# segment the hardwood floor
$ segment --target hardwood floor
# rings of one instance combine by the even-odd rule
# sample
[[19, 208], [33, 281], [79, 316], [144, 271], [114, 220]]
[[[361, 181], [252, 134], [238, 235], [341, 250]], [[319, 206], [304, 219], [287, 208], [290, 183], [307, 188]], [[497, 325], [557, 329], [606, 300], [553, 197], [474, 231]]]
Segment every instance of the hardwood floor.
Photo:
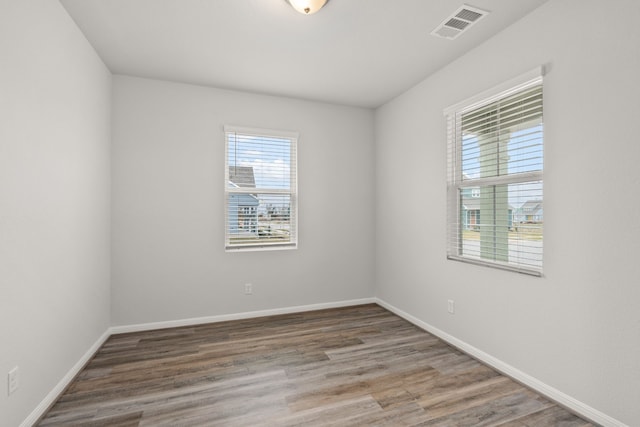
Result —
[[40, 422], [41, 426], [320, 426], [500, 426], [504, 427], [545, 426], [588, 426], [592, 425], [382, 308], [374, 304], [351, 307], [144, 332], [114, 335], [107, 341]]

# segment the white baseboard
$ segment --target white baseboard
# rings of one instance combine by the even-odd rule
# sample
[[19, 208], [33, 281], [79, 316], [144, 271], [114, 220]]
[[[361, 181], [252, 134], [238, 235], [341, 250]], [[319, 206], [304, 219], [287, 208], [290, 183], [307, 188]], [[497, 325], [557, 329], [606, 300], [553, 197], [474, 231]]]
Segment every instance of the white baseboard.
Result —
[[403, 311], [380, 299], [375, 298], [375, 302], [379, 305], [439, 338], [502, 373], [527, 386], [564, 407], [589, 420], [605, 427], [628, 427], [623, 423], [585, 404], [562, 392], [527, 374], [502, 361], [447, 333]]
[[44, 415], [47, 410], [59, 397], [91, 358], [106, 341], [110, 336], [115, 334], [193, 325], [276, 315], [350, 306], [377, 303], [373, 297], [360, 299], [282, 308], [240, 313], [196, 318], [140, 324], [119, 326], [113, 326], [107, 329], [103, 334], [89, 349], [21, 424], [20, 427], [31, 427]]
[[119, 326], [114, 326], [110, 328], [111, 334], [116, 334], [134, 332], [168, 328], [194, 325], [252, 318], [294, 313], [317, 310], [350, 306], [374, 303], [377, 301], [373, 298], [364, 298], [361, 299], [306, 305], [256, 311], [230, 314], [194, 318], [157, 322]]
[[477, 359], [567, 408], [592, 421], [605, 427], [629, 427], [619, 421], [585, 404], [496, 358], [434, 327], [378, 298], [365, 298], [361, 299], [282, 308], [178, 320], [119, 326], [110, 327], [90, 348], [22, 423], [19, 427], [28, 427], [33, 426], [49, 407], [53, 404], [90, 359], [111, 335], [115, 334], [219, 322], [309, 311], [374, 303], [379, 305], [463, 351]]
[[31, 427], [36, 423], [55, 402], [68, 386], [71, 382], [109, 337], [111, 334], [108, 328], [67, 373], [39, 404], [20, 425], [20, 427]]

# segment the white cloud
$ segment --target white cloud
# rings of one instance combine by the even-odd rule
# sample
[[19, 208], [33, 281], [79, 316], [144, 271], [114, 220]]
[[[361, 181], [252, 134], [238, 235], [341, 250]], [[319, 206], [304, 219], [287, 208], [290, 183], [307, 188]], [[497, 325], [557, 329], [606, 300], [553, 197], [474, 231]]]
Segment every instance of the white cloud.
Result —
[[290, 180], [290, 165], [281, 159], [277, 159], [267, 162], [261, 159], [254, 159], [249, 161], [245, 160], [240, 162], [240, 166], [248, 167], [252, 167], [253, 169], [257, 187], [278, 188], [288, 188]]

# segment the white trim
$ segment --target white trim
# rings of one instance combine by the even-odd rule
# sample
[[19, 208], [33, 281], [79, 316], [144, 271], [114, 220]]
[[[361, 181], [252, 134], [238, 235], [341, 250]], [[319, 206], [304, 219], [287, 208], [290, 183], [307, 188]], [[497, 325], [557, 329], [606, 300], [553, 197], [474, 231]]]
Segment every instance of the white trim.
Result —
[[238, 252], [261, 251], [273, 251], [290, 250], [294, 250], [298, 249], [297, 243], [261, 243], [260, 246], [253, 244], [229, 246], [225, 246], [225, 251], [228, 253]]
[[278, 138], [286, 138], [293, 139], [297, 140], [299, 137], [299, 133], [294, 131], [285, 131], [272, 129], [256, 128], [242, 126], [228, 125], [224, 125], [224, 133], [237, 133], [245, 135], [258, 136], [264, 136]]
[[464, 256], [452, 255], [448, 254], [446, 259], [481, 266], [494, 268], [528, 275], [536, 277], [543, 277], [543, 273], [542, 270], [539, 270], [511, 265], [500, 261], [485, 261], [481, 259], [473, 258], [468, 256]]
[[364, 298], [360, 299], [307, 305], [263, 310], [202, 317], [138, 324], [118, 326], [111, 327], [111, 334], [117, 334], [160, 329], [220, 322], [253, 318], [318, 310], [376, 303], [375, 298]]
[[591, 421], [606, 427], [630, 427], [623, 423], [591, 407], [529, 375], [467, 343], [413, 316], [376, 297], [375, 302], [379, 305], [450, 344], [471, 356], [532, 389], [562, 406]]
[[535, 181], [543, 181], [543, 171], [535, 171], [533, 172], [523, 172], [484, 178], [473, 178], [465, 179], [456, 183], [455, 186], [461, 189], [504, 184], [510, 184], [527, 183]]
[[378, 298], [363, 298], [360, 299], [332, 302], [240, 313], [141, 324], [114, 326], [107, 329], [103, 334], [90, 348], [21, 424], [20, 427], [29, 427], [35, 424], [55, 402], [91, 358], [111, 335], [125, 333], [218, 322], [301, 312], [366, 304], [375, 303], [463, 351], [473, 357], [558, 403], [585, 418], [605, 427], [630, 427], [623, 423], [591, 407], [492, 356], [413, 316]]
[[124, 333], [194, 325], [206, 323], [213, 323], [231, 320], [236, 320], [317, 310], [376, 303], [375, 297], [358, 299], [281, 308], [232, 314], [158, 322], [110, 327], [100, 337], [38, 405], [20, 425], [20, 427], [32, 427], [56, 401], [93, 356], [111, 335]]
[[[293, 131], [288, 131], [243, 127], [232, 125], [224, 125], [225, 143], [225, 169], [224, 202], [225, 252], [237, 251], [241, 252], [259, 250], [269, 246], [268, 250], [297, 249], [298, 243], [298, 171], [297, 145], [300, 133]], [[229, 172], [229, 134], [236, 134], [285, 140], [289, 140], [290, 146], [289, 160], [290, 178], [290, 189], [275, 188], [241, 187], [234, 184], [234, 188], [229, 188], [230, 179]], [[255, 242], [240, 244], [231, 244], [231, 237], [229, 219], [230, 197], [237, 194], [257, 195], [261, 194], [270, 195], [289, 195], [289, 233], [290, 241], [284, 244], [275, 243]], [[259, 203], [259, 198], [254, 196]]]
[[500, 98], [522, 90], [527, 87], [535, 85], [540, 83], [545, 73], [544, 66], [538, 66], [532, 70], [475, 95], [459, 102], [444, 109], [444, 115], [447, 116], [457, 113], [477, 108], [481, 105], [493, 102], [496, 98]]
[[229, 189], [226, 191], [230, 194], [247, 194], [252, 195], [256, 194], [279, 195], [279, 194], [290, 195], [292, 191], [287, 189], [275, 189], [277, 188], [264, 189], [253, 187], [239, 187], [234, 184], [234, 189]]
[[[509, 204], [513, 190], [505, 186], [535, 184], [537, 198], [542, 200], [544, 173], [541, 166], [543, 162], [543, 127], [542, 106], [544, 68], [541, 66], [519, 76], [445, 109], [447, 123], [447, 259], [542, 277], [542, 258], [539, 263], [533, 259], [512, 259], [503, 252], [505, 259], [500, 261], [498, 253], [509, 249], [506, 238], [496, 237], [497, 226], [503, 227], [502, 230], [506, 231], [507, 217], [498, 218], [498, 206], [496, 206], [496, 190], [498, 185], [504, 186], [503, 199]], [[493, 257], [490, 256], [480, 258], [464, 252], [463, 228], [467, 228], [466, 219], [461, 221], [462, 210], [465, 189], [497, 186], [495, 188], [486, 188], [493, 193], [493, 207], [489, 207], [489, 220], [482, 220], [490, 226], [488, 233], [493, 233]], [[476, 135], [478, 145], [467, 144], [463, 138], [466, 130], [469, 134], [485, 132], [478, 127], [476, 132], [474, 128], [481, 125], [490, 127], [491, 132], [497, 132], [503, 122], [501, 111], [505, 111], [505, 120], [515, 120], [503, 129], [509, 133], [508, 138], [514, 137], [521, 126], [531, 127], [531, 131], [527, 134], [530, 142], [524, 147], [501, 147], [500, 138], [489, 139], [486, 146], [497, 151], [491, 151], [491, 158], [487, 160], [486, 156], [489, 156], [489, 152], [482, 152], [480, 135]], [[540, 170], [520, 172], [501, 171], [502, 162], [508, 162], [507, 156], [519, 158], [519, 153], [529, 153], [530, 147], [536, 147], [536, 153], [526, 160], [540, 161]], [[462, 164], [464, 156], [480, 162], [480, 176], [484, 170], [480, 157], [484, 156], [491, 166], [490, 177], [473, 178], [465, 175]], [[478, 114], [475, 125], [463, 125], [465, 113]], [[531, 104], [520, 114], [520, 101], [526, 96], [526, 102]], [[484, 118], [483, 109], [497, 114]], [[483, 252], [490, 247], [481, 244], [480, 250]], [[527, 249], [515, 249], [519, 253]], [[514, 220], [510, 215], [508, 221]], [[507, 119], [513, 113], [513, 118]]]
[[108, 328], [67, 373], [20, 425], [20, 427], [29, 427], [34, 425], [57, 400], [74, 379], [81, 371], [84, 367], [111, 335], [110, 327]]

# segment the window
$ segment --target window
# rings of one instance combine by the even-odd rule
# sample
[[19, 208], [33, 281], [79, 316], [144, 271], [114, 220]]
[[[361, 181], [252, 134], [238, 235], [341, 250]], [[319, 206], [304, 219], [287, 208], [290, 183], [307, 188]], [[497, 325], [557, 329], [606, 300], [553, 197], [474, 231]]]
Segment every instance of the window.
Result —
[[297, 133], [225, 126], [225, 245], [227, 250], [234, 250], [268, 248], [295, 248], [297, 244], [297, 182], [296, 159]]
[[536, 70], [497, 88], [447, 109], [448, 169], [447, 189], [448, 247], [447, 255], [449, 259], [491, 266], [539, 276], [542, 272], [543, 252], [543, 99], [542, 70]]

